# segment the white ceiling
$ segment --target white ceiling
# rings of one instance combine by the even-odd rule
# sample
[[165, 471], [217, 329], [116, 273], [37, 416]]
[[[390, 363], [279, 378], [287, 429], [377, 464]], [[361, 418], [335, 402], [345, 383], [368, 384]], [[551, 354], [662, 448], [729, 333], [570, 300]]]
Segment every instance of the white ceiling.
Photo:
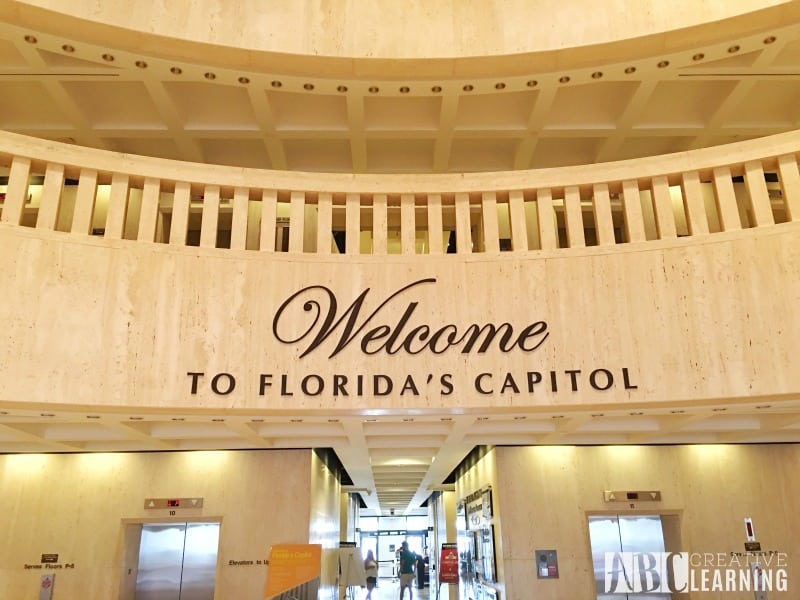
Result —
[[[600, 64], [574, 71], [539, 72], [533, 64], [526, 72], [507, 77], [395, 80], [337, 79], [213, 68], [109, 46], [103, 47], [0, 21], [0, 129], [114, 151], [190, 161], [276, 169], [352, 172], [452, 172], [538, 168], [599, 162], [688, 150], [800, 128], [800, 22], [710, 46], [659, 54], [622, 64]], [[31, 409], [0, 402], [0, 452], [52, 452], [333, 447], [369, 508], [402, 512], [419, 507], [476, 445], [780, 442], [800, 442], [800, 399], [778, 399], [749, 405], [698, 405], [653, 409], [643, 407], [556, 412], [527, 411], [463, 414], [457, 408], [410, 413], [342, 414], [326, 409], [304, 414], [197, 414]]]
[[485, 445], [562, 445], [713, 443], [755, 443], [800, 442], [800, 399], [778, 399], [754, 404], [693, 404], [681, 407], [596, 408], [577, 411], [563, 410], [520, 409], [513, 412], [494, 409], [466, 414], [455, 409], [416, 414], [386, 411], [380, 416], [342, 415], [331, 409], [314, 416], [306, 414], [258, 416], [226, 413], [212, 414], [153, 413], [133, 410], [123, 413], [100, 410], [59, 409], [29, 410], [0, 405], [0, 452], [81, 452], [239, 449], [333, 448], [353, 482], [347, 489], [360, 492], [368, 507], [386, 513], [393, 508], [399, 515], [419, 507], [434, 491], [446, 488], [449, 475], [474, 447]]

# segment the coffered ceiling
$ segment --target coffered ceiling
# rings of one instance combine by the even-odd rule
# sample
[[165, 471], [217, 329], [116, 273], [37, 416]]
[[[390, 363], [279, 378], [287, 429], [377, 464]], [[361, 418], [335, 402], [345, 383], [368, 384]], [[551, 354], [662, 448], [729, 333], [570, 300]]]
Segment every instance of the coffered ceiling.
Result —
[[[323, 72], [305, 74], [224, 68], [202, 61], [175, 60], [157, 54], [83, 41], [79, 31], [69, 36], [10, 21], [0, 21], [0, 129], [114, 151], [189, 161], [284, 170], [385, 173], [464, 172], [556, 167], [664, 154], [763, 136], [800, 127], [800, 22], [703, 46], [641, 56], [632, 61], [594, 64], [566, 70], [538, 69], [535, 62], [500, 73], [467, 78], [402, 77], [388, 69], [383, 77], [333, 77]], [[37, 409], [0, 403], [0, 452], [56, 452], [333, 447], [368, 508], [401, 514], [419, 507], [434, 490], [441, 489], [458, 463], [477, 445], [780, 442], [800, 442], [800, 399], [783, 399], [747, 404], [694, 404], [666, 409], [596, 407], [578, 412], [425, 410], [400, 413], [385, 410], [343, 415], [323, 408], [301, 414], [196, 414]]]
[[533, 58], [502, 73], [468, 78], [405, 77], [405, 69], [394, 75], [389, 64], [384, 78], [329, 77], [324, 69], [310, 74], [238, 70], [83, 42], [80, 37], [58, 35], [0, 21], [0, 129], [114, 151], [190, 161], [273, 169], [346, 172], [460, 172], [541, 168], [609, 161], [676, 152], [752, 138], [797, 128], [800, 121], [800, 22], [701, 47], [687, 47], [673, 53], [654, 52], [627, 62], [601, 63], [563, 70], [538, 70]]

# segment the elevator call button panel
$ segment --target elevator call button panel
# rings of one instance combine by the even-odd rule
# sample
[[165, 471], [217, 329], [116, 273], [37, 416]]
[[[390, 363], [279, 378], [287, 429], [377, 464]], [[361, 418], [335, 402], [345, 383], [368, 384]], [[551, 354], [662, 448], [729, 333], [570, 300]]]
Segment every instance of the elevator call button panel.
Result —
[[535, 550], [537, 577], [541, 579], [559, 578], [558, 569], [557, 550]]

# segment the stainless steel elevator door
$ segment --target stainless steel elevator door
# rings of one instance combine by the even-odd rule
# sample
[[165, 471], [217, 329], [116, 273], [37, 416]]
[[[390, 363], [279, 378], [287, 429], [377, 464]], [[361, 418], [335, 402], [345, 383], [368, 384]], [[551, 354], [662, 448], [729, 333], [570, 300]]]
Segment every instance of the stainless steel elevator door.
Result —
[[144, 524], [142, 528], [135, 596], [135, 600], [213, 600], [219, 535], [219, 523], [173, 523], [169, 524]]
[[656, 593], [650, 592], [642, 594], [629, 593], [611, 594], [604, 593], [605, 579], [605, 554], [609, 552], [665, 552], [665, 544], [661, 517], [657, 515], [611, 515], [607, 516], [589, 516], [588, 521], [591, 549], [594, 566], [597, 600], [670, 600], [673, 595], [666, 593]]
[[213, 600], [219, 536], [219, 523], [187, 523], [184, 553], [183, 571], [180, 600]]

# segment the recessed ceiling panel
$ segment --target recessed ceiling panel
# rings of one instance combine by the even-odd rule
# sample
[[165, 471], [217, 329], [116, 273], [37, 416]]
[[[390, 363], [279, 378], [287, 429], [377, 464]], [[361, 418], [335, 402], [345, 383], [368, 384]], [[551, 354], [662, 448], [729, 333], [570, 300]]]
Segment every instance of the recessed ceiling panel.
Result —
[[153, 422], [150, 426], [149, 433], [153, 438], [178, 440], [179, 439], [185, 439], [189, 440], [194, 439], [203, 440], [224, 438], [225, 439], [235, 437], [231, 429], [227, 427], [222, 423], [187, 422], [183, 423]]
[[222, 446], [229, 450], [238, 449], [247, 449], [251, 447], [246, 440], [238, 438], [214, 438], [210, 439], [192, 439], [170, 440], [164, 440], [172, 445], [177, 450], [215, 450]]
[[730, 80], [710, 81], [684, 80], [678, 81], [663, 81], [657, 84], [653, 93], [641, 112], [634, 120], [633, 126], [640, 128], [694, 127], [699, 128], [706, 126], [736, 86], [738, 82]]
[[318, 139], [314, 140], [296, 140], [285, 140], [284, 145], [287, 165], [290, 170], [306, 170], [328, 172], [346, 172], [352, 170], [352, 163], [349, 140]]
[[485, 139], [467, 138], [457, 138], [452, 141], [450, 162], [448, 170], [452, 172], [469, 172], [493, 170], [508, 170], [513, 169], [515, 153], [519, 143], [519, 139], [503, 139], [489, 138]]
[[177, 160], [183, 159], [181, 153], [174, 141], [171, 139], [155, 138], [138, 138], [120, 137], [118, 138], [107, 138], [106, 142], [108, 149], [119, 152], [130, 154]]
[[611, 432], [630, 432], [659, 431], [660, 427], [658, 419], [653, 417], [649, 418], [635, 417], [597, 417], [577, 427], [576, 432], [583, 433], [594, 432], [592, 433]]
[[800, 80], [765, 81], [759, 81], [754, 84], [747, 94], [737, 106], [735, 110], [730, 111], [730, 117], [721, 123], [721, 127], [762, 127], [795, 128], [800, 118]]
[[217, 84], [207, 85], [197, 82], [165, 82], [163, 84], [173, 105], [162, 108], [169, 115], [175, 110], [187, 130], [232, 130], [236, 131], [247, 130], [255, 130], [259, 128], [249, 96], [245, 88]]
[[60, 104], [53, 99], [44, 85], [38, 82], [26, 81], [15, 81], [7, 79], [2, 82], [2, 93], [0, 93], [0, 128], [9, 130], [22, 129], [72, 129], [73, 123], [61, 108]]
[[715, 146], [744, 141], [762, 136], [755, 134], [749, 135], [741, 133], [743, 134], [711, 136], [707, 140], [706, 146]]
[[562, 87], [556, 93], [553, 104], [543, 123], [543, 129], [579, 128], [584, 129], [610, 129], [615, 127], [637, 88], [640, 84], [636, 82], [602, 82], [583, 85]]
[[800, 40], [795, 40], [786, 43], [773, 61], [773, 67], [782, 67], [787, 68], [796, 67], [800, 67]]
[[149, 129], [158, 130], [167, 128], [152, 98], [142, 82], [66, 81], [61, 84], [71, 97], [74, 104], [81, 113], [86, 122], [94, 129]]
[[441, 113], [441, 97], [366, 97], [364, 101], [364, 125], [366, 130], [418, 130], [427, 131], [436, 130], [439, 125]]
[[403, 450], [402, 456], [398, 456], [397, 452], [390, 447], [372, 448], [370, 452], [373, 465], [379, 465], [390, 466], [416, 464], [429, 464], [438, 450], [438, 446], [423, 447], [418, 444], [407, 444], [409, 447]]
[[716, 60], [705, 60], [699, 61], [689, 66], [682, 68], [692, 70], [710, 70], [719, 69], [720, 71], [734, 69], [738, 67], [751, 67], [763, 52], [759, 50], [757, 51], [740, 54], [736, 53], [732, 53], [724, 58]]
[[433, 168], [433, 158], [435, 141], [431, 139], [416, 140], [410, 139], [398, 139], [390, 140], [367, 140], [367, 167], [369, 171], [378, 172], [431, 172]]
[[44, 437], [48, 440], [53, 441], [77, 441], [86, 440], [91, 441], [108, 440], [123, 440], [129, 437], [118, 429], [108, 428], [99, 423], [86, 423], [84, 424], [56, 424], [47, 426]]
[[455, 130], [483, 130], [488, 129], [525, 130], [527, 126], [538, 92], [530, 91], [486, 94], [462, 95], [458, 101]]
[[233, 166], [240, 166], [254, 168], [271, 168], [272, 164], [263, 141], [259, 139], [202, 139], [198, 140], [203, 154], [204, 161], [208, 163]]
[[17, 50], [15, 45], [11, 41], [0, 40], [0, 68], [23, 68], [27, 66], [27, 62], [21, 53]]
[[572, 165], [589, 164], [594, 162], [597, 155], [605, 140], [604, 138], [587, 138], [540, 138], [536, 144], [531, 163], [529, 168], [545, 168]]
[[535, 432], [540, 433], [549, 433], [557, 429], [551, 419], [547, 421], [530, 419], [524, 420], [490, 420], [476, 422], [470, 429], [470, 433], [476, 435], [515, 434], [524, 432], [527, 433]]
[[627, 138], [614, 156], [609, 157], [609, 160], [621, 160], [635, 158], [643, 156], [651, 156], [679, 152], [687, 150], [694, 139], [693, 137], [681, 137], [665, 136], [663, 137], [635, 137]]
[[[432, 448], [436, 448], [442, 445], [447, 439], [445, 435], [439, 436], [425, 435], [427, 436], [417, 435], [411, 436], [408, 435], [404, 436], [391, 438], [383, 436], [370, 436], [366, 438], [366, 443], [373, 449], [389, 447], [398, 448], [425, 446]], [[433, 455], [424, 454], [425, 458]]]
[[39, 54], [44, 63], [49, 67], [58, 67], [62, 68], [67, 67], [78, 70], [72, 72], [78, 72], [82, 69], [92, 72], [100, 68], [108, 69], [112, 68], [112, 64], [107, 62], [99, 63], [80, 59], [70, 54], [50, 52], [42, 49], [38, 49]]
[[485, 445], [528, 445], [535, 444], [542, 434], [519, 432], [521, 433], [508, 433], [502, 434], [498, 433], [494, 434], [490, 433], [478, 435], [469, 435], [465, 436], [463, 441], [474, 446]]
[[383, 436], [404, 435], [408, 435], [409, 430], [413, 431], [415, 435], [422, 433], [429, 434], [442, 434], [446, 435], [450, 433], [453, 427], [452, 422], [448, 422], [417, 420], [409, 422], [398, 420], [394, 421], [365, 422], [363, 428], [366, 435], [375, 436], [379, 435]]
[[2, 427], [0, 430], [0, 441], [4, 446], [10, 442], [22, 441], [26, 439], [26, 433], [23, 431], [19, 431], [11, 427]]
[[312, 130], [316, 129], [342, 131], [349, 129], [346, 97], [342, 95], [338, 96], [315, 94], [304, 94], [289, 92], [265, 92], [274, 121], [275, 130]]
[[689, 423], [682, 428], [682, 431], [714, 431], [729, 432], [741, 430], [759, 430], [761, 425], [760, 419], [754, 416], [724, 415], [718, 415], [709, 418]]
[[306, 437], [319, 436], [340, 436], [345, 435], [344, 429], [340, 423], [325, 423], [305, 422], [301, 423], [287, 422], [274, 422], [272, 423], [260, 423], [253, 426], [257, 434], [263, 437], [285, 437], [302, 436]]
[[52, 451], [52, 447], [48, 444], [35, 441], [22, 441], [20, 442], [11, 442], [3, 444], [3, 451], [6, 453], [40, 453]]

